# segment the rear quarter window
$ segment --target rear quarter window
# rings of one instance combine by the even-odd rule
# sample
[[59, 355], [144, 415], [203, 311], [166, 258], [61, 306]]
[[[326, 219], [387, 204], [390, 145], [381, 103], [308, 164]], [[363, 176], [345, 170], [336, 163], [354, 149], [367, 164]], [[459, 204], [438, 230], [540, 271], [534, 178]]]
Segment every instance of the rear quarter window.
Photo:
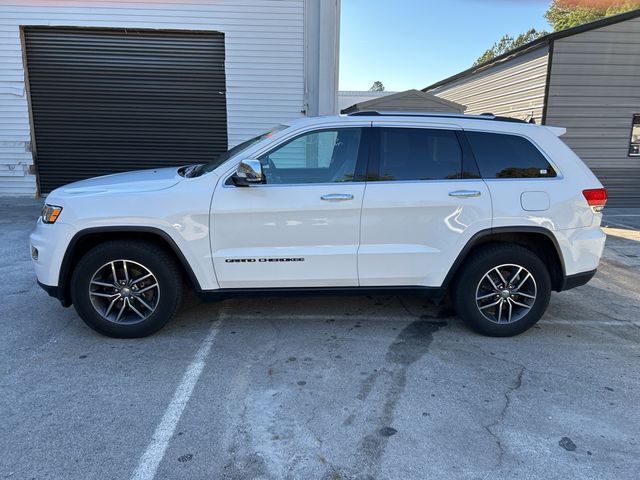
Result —
[[465, 131], [465, 134], [470, 144], [482, 177], [487, 179], [496, 178], [548, 178], [557, 176], [556, 172], [535, 145], [525, 138], [516, 135], [482, 132]]

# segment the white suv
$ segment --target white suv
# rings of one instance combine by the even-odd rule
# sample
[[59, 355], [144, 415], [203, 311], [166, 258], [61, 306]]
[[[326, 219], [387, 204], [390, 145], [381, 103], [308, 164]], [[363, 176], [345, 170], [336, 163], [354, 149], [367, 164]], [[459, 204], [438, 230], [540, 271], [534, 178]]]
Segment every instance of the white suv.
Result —
[[29, 242], [39, 284], [65, 306], [72, 305], [91, 328], [113, 337], [142, 337], [159, 330], [178, 310], [184, 283], [206, 300], [242, 295], [393, 292], [426, 294], [441, 299], [449, 289], [456, 313], [476, 331], [493, 336], [511, 336], [525, 331], [538, 321], [548, 305], [551, 290], [560, 291], [587, 283], [595, 273], [606, 240], [599, 223], [607, 195], [599, 181], [577, 156], [558, 138], [565, 129], [535, 125], [492, 116], [366, 112], [345, 116], [299, 119], [242, 143], [208, 164], [121, 173], [73, 183], [51, 192]]

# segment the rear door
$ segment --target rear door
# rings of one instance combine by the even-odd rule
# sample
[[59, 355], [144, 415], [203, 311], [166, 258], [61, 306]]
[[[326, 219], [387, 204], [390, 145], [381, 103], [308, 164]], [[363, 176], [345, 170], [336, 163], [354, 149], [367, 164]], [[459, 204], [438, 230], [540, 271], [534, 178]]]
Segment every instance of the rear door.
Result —
[[479, 230], [491, 227], [491, 199], [486, 185], [479, 177], [478, 170], [459, 129], [452, 126], [410, 126], [379, 122], [374, 122], [370, 164], [362, 211], [360, 248], [358, 254], [360, 286], [440, 286], [456, 257], [473, 234]]

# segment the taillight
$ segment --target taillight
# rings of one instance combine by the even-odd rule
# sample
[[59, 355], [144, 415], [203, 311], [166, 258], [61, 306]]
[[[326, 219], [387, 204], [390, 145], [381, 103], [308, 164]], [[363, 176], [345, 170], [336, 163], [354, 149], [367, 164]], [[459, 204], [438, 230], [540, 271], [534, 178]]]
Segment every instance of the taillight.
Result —
[[583, 190], [583, 194], [588, 204], [594, 212], [601, 212], [607, 202], [608, 197], [607, 192], [605, 188], [600, 188], [598, 189], [591, 189]]

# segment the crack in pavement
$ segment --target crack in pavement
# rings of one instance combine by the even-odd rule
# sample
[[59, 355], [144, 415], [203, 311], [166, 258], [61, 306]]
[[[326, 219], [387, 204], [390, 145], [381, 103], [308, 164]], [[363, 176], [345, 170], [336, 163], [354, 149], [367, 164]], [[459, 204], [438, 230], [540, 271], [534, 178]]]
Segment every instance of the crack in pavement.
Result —
[[515, 384], [503, 392], [505, 402], [497, 418], [492, 423], [482, 426], [495, 441], [498, 448], [498, 458], [496, 464], [483, 478], [486, 479], [492, 473], [499, 469], [502, 465], [505, 453], [505, 449], [500, 436], [493, 430], [505, 420], [508, 410], [511, 404], [511, 394], [521, 388], [523, 381], [523, 376], [526, 370], [525, 366], [521, 366], [515, 381]]
[[[317, 412], [321, 405], [316, 405], [312, 410], [311, 414], [307, 421], [304, 423], [305, 427], [312, 435], [318, 444], [318, 460], [322, 463], [327, 465], [327, 471], [324, 476], [326, 478], [342, 478], [341, 475], [342, 469], [334, 465], [327, 457], [323, 451], [324, 444], [323, 440], [312, 427], [311, 424], [315, 419]], [[291, 471], [290, 467], [289, 471]]]
[[509, 364], [514, 365], [524, 370], [529, 373], [544, 376], [551, 376], [563, 379], [564, 380], [574, 380], [576, 378], [552, 372], [546, 371], [546, 372], [535, 370], [529, 368], [523, 364], [515, 360], [489, 354], [480, 347], [476, 345], [472, 345], [479, 351], [477, 353], [482, 356], [488, 358], [500, 361]]

